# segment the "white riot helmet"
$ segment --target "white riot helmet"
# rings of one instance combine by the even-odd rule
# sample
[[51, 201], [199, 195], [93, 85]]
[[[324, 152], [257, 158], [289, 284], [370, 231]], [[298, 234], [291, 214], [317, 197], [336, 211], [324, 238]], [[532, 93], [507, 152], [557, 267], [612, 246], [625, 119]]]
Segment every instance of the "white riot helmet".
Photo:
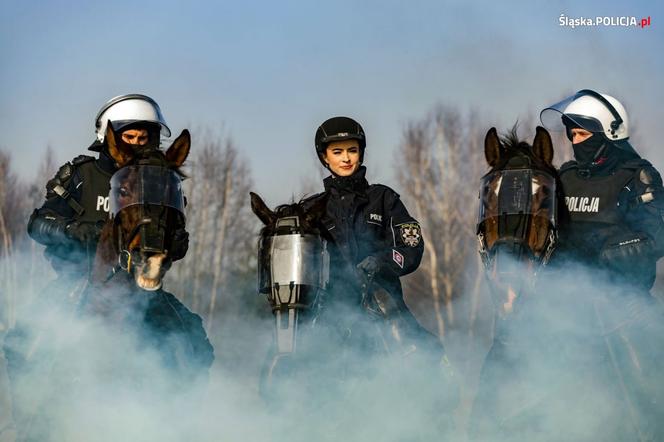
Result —
[[540, 115], [541, 123], [548, 129], [554, 131], [568, 131], [575, 126], [596, 134], [602, 134], [617, 147], [623, 150], [636, 153], [629, 142], [629, 122], [625, 107], [615, 98], [606, 94], [601, 94], [592, 90], [584, 89], [569, 97], [543, 110]]
[[104, 142], [107, 127], [109, 120], [113, 127], [113, 129], [117, 131], [128, 125], [138, 122], [148, 122], [158, 124], [161, 129], [161, 135], [167, 137], [171, 135], [170, 130], [167, 125], [158, 104], [151, 98], [145, 95], [139, 94], [127, 94], [111, 98], [99, 111], [95, 119], [96, 135], [100, 143]]

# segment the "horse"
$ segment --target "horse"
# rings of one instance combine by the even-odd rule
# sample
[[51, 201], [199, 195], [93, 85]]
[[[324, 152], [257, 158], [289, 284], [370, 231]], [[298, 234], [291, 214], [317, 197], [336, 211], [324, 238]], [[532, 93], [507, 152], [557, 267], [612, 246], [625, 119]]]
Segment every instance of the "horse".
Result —
[[184, 199], [182, 194], [180, 169], [190, 150], [190, 134], [185, 129], [166, 151], [137, 149], [121, 141], [109, 124], [106, 136], [109, 154], [119, 168], [111, 178], [110, 203], [111, 215], [103, 227], [96, 250], [92, 274], [76, 308], [50, 304], [35, 318], [38, 323], [29, 325], [41, 329], [38, 343], [17, 339], [9, 343], [7, 356], [13, 388], [16, 427], [22, 440], [48, 440], [64, 436], [100, 395], [119, 398], [116, 407], [123, 407], [133, 400], [150, 408], [166, 394], [185, 394], [204, 382], [214, 357], [201, 318], [189, 310], [174, 296], [162, 289], [163, 278], [170, 265], [169, 249], [174, 229], [184, 222]]
[[501, 139], [495, 128], [489, 129], [485, 137], [484, 146], [485, 159], [490, 169], [480, 180], [478, 221], [476, 227], [480, 254], [497, 318], [494, 329], [494, 341], [482, 367], [478, 390], [473, 406], [469, 431], [471, 437], [480, 440], [516, 437], [516, 431], [510, 434], [512, 421], [519, 421], [524, 410], [532, 406], [529, 402], [535, 394], [529, 395], [533, 385], [523, 379], [529, 375], [526, 361], [546, 359], [541, 355], [533, 356], [538, 350], [532, 343], [541, 343], [547, 327], [531, 326], [539, 315], [530, 307], [539, 301], [536, 288], [538, 280], [545, 271], [557, 245], [561, 209], [565, 207], [559, 177], [552, 163], [554, 152], [550, 135], [543, 127], [537, 127], [533, 145], [519, 139], [515, 127]]
[[[172, 295], [162, 289], [163, 278], [171, 263], [169, 249], [175, 227], [184, 224], [184, 199], [180, 182], [184, 175], [180, 170], [190, 151], [191, 140], [189, 132], [185, 129], [164, 153], [160, 150], [136, 151], [130, 146], [116, 142], [115, 134], [110, 128], [107, 132], [109, 154], [120, 168], [111, 179], [109, 202], [111, 217], [102, 230], [96, 253], [90, 285], [84, 294], [78, 311], [110, 317], [114, 319], [128, 312], [127, 306], [122, 304], [123, 299], [132, 307], [130, 317], [140, 311], [142, 324], [147, 327], [147, 334], [156, 336], [155, 346], [165, 346], [172, 365], [187, 379], [199, 371], [206, 372], [213, 360], [212, 349], [199, 316], [191, 312]], [[184, 341], [179, 344], [189, 348], [168, 348], [172, 343], [166, 343], [176, 335], [181, 335]]]
[[274, 315], [275, 325], [274, 345], [262, 372], [260, 390], [264, 397], [274, 395], [274, 391], [283, 380], [289, 377], [300, 353], [301, 335], [314, 327], [328, 281], [329, 275], [329, 253], [327, 248], [331, 237], [320, 221], [325, 212], [325, 200], [320, 200], [306, 211], [301, 203], [279, 205], [274, 211], [270, 210], [258, 194], [251, 192], [251, 209], [264, 224], [260, 234], [258, 248], [258, 292], [266, 295]]
[[484, 145], [485, 157], [490, 169], [481, 179], [479, 216], [476, 230], [479, 244], [479, 250], [490, 284], [495, 305], [501, 318], [511, 314], [521, 293], [532, 289], [537, 274], [549, 261], [558, 241], [559, 210], [565, 207], [559, 177], [552, 163], [554, 151], [550, 135], [543, 127], [537, 127], [533, 146], [519, 140], [514, 127], [502, 143], [494, 127], [487, 132]]
[[[378, 411], [381, 407], [391, 407], [389, 413], [403, 406], [403, 412], [421, 411], [423, 416], [433, 415], [424, 429], [438, 435], [450, 430], [450, 415], [458, 394], [450, 378], [450, 370], [440, 345], [435, 337], [422, 330], [409, 312], [400, 312], [395, 302], [385, 290], [370, 280], [358, 287], [356, 293], [339, 293], [339, 286], [348, 291], [353, 284], [336, 285], [334, 280], [335, 242], [323, 223], [327, 203], [325, 195], [296, 203], [282, 205], [271, 210], [258, 195], [251, 192], [251, 209], [263, 223], [258, 242], [258, 292], [266, 295], [274, 315], [274, 341], [262, 372], [259, 389], [267, 404], [279, 411], [290, 410], [312, 418], [319, 417], [328, 424], [337, 425], [332, 431], [335, 435], [346, 430], [338, 428], [368, 412], [360, 406], [378, 393], [386, 400], [379, 405], [366, 406], [376, 412], [363, 424], [377, 431], [385, 426], [385, 414]], [[370, 427], [372, 418], [382, 427]], [[347, 275], [354, 281], [355, 275]]]
[[[598, 299], [618, 310], [627, 306], [625, 300], [611, 298], [596, 269], [582, 269], [565, 255], [558, 239], [560, 234], [565, 241], [569, 217], [558, 175], [552, 164], [553, 150], [550, 135], [539, 126], [532, 146], [518, 139], [515, 128], [501, 140], [494, 127], [485, 136], [485, 157], [491, 169], [481, 180], [479, 216], [477, 226], [480, 253], [498, 318], [493, 344], [483, 365], [470, 423], [471, 438], [479, 440], [635, 440], [649, 440], [630, 390], [641, 382], [638, 378], [628, 379], [624, 376], [628, 371], [618, 358], [620, 346], [630, 347], [628, 342], [618, 343], [612, 334], [619, 334], [620, 324], [610, 331], [603, 323], [606, 319], [596, 308]], [[627, 361], [637, 355], [632, 354], [622, 358]]]

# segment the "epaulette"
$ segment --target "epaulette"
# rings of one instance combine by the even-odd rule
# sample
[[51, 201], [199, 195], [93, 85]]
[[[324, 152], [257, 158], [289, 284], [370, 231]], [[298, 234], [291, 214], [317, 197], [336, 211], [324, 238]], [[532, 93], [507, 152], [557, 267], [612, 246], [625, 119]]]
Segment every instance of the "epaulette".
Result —
[[559, 174], [560, 174], [569, 170], [578, 168], [578, 164], [576, 160], [571, 160], [562, 164], [559, 170]]
[[395, 190], [390, 187], [386, 185], [380, 184], [372, 184], [368, 187], [371, 189], [373, 188], [377, 189], [381, 189], [385, 192], [386, 191], [392, 194], [398, 198], [400, 198], [400, 195]]
[[322, 198], [327, 197], [327, 195], [325, 192], [323, 192], [309, 196], [304, 197], [300, 200], [299, 204], [303, 206], [305, 209], [310, 207], [316, 202]]
[[62, 184], [66, 183], [71, 177], [73, 172], [73, 167], [71, 163], [67, 162], [58, 169], [55, 179], [59, 181], [61, 185]]
[[76, 157], [70, 162], [75, 166], [77, 166], [81, 164], [95, 160], [95, 157], [86, 155], [80, 155]]
[[619, 167], [626, 169], [632, 169], [637, 170], [642, 169], [648, 167], [653, 167], [651, 163], [649, 161], [642, 158], [635, 158], [626, 161]]

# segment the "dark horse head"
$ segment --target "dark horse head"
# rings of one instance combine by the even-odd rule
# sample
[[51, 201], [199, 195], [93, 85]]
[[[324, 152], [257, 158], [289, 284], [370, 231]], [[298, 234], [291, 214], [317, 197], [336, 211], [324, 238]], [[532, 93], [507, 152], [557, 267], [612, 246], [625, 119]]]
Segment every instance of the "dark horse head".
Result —
[[563, 207], [561, 188], [556, 170], [552, 163], [554, 152], [550, 135], [543, 127], [537, 127], [533, 146], [517, 138], [515, 126], [507, 136], [500, 139], [494, 127], [489, 130], [485, 139], [485, 158], [491, 169], [481, 180], [480, 197], [480, 207], [477, 228], [481, 256], [490, 281], [492, 291], [500, 314], [504, 316], [512, 311], [514, 301], [534, 283], [535, 276], [542, 266], [546, 265], [556, 245], [557, 239], [558, 207]]
[[171, 242], [175, 229], [184, 227], [184, 199], [181, 187], [181, 179], [184, 175], [179, 170], [189, 153], [191, 144], [189, 132], [185, 129], [166, 151], [151, 149], [141, 150], [125, 143], [115, 134], [109, 125], [106, 136], [109, 154], [119, 168], [112, 177], [109, 198], [111, 216], [102, 231], [97, 249], [93, 277], [93, 282], [106, 283], [118, 272], [123, 271], [131, 275], [139, 288], [150, 291], [159, 289], [162, 284], [162, 279], [171, 262], [170, 256]]
[[319, 291], [325, 289], [329, 275], [329, 256], [327, 250], [327, 232], [320, 222], [326, 207], [326, 197], [317, 199], [311, 204], [296, 203], [278, 206], [274, 211], [268, 208], [260, 197], [254, 193], [250, 193], [252, 210], [265, 225], [260, 234], [258, 264], [259, 270], [258, 291], [267, 295], [276, 318], [276, 333], [277, 353], [286, 354], [295, 352], [299, 322], [314, 307]]
[[[269, 400], [280, 396], [278, 390], [302, 387], [295, 379], [294, 373], [301, 373], [301, 362], [311, 356], [309, 334], [303, 330], [313, 326], [319, 309], [321, 296], [327, 286], [329, 275], [329, 257], [327, 248], [328, 234], [321, 221], [326, 209], [326, 196], [309, 201], [278, 206], [273, 212], [256, 193], [251, 193], [251, 206], [253, 211], [263, 223], [258, 245], [258, 292], [266, 294], [274, 315], [274, 342], [260, 378], [260, 394]], [[304, 374], [305, 379], [314, 378], [313, 372], [310, 376]]]

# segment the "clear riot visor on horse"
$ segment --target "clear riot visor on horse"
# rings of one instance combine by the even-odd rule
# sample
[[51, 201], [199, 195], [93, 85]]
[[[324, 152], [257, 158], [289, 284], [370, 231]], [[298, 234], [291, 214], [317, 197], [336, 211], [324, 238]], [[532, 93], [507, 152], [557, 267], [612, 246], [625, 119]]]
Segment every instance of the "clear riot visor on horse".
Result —
[[[585, 95], [590, 95], [596, 98], [598, 94], [583, 90], [568, 97], [542, 110], [540, 114], [540, 119], [543, 125], [547, 130], [555, 132], [565, 132], [570, 123], [573, 125], [593, 133], [600, 133], [604, 132], [601, 122], [591, 117], [567, 113], [564, 112], [572, 102]], [[601, 95], [598, 99], [605, 100]]]
[[556, 226], [556, 183], [554, 178], [547, 173], [531, 169], [514, 169], [497, 171], [485, 175], [481, 180], [480, 201], [480, 208], [478, 220], [478, 226], [490, 219], [497, 219], [506, 215], [527, 215], [536, 216], [548, 219], [552, 226]]
[[116, 216], [121, 210], [134, 205], [146, 205], [170, 207], [184, 214], [184, 199], [182, 191], [182, 183], [179, 174], [173, 170], [164, 167], [151, 165], [136, 165], [125, 167], [117, 171], [111, 178], [110, 183], [111, 187], [109, 195], [109, 208], [112, 216]]

